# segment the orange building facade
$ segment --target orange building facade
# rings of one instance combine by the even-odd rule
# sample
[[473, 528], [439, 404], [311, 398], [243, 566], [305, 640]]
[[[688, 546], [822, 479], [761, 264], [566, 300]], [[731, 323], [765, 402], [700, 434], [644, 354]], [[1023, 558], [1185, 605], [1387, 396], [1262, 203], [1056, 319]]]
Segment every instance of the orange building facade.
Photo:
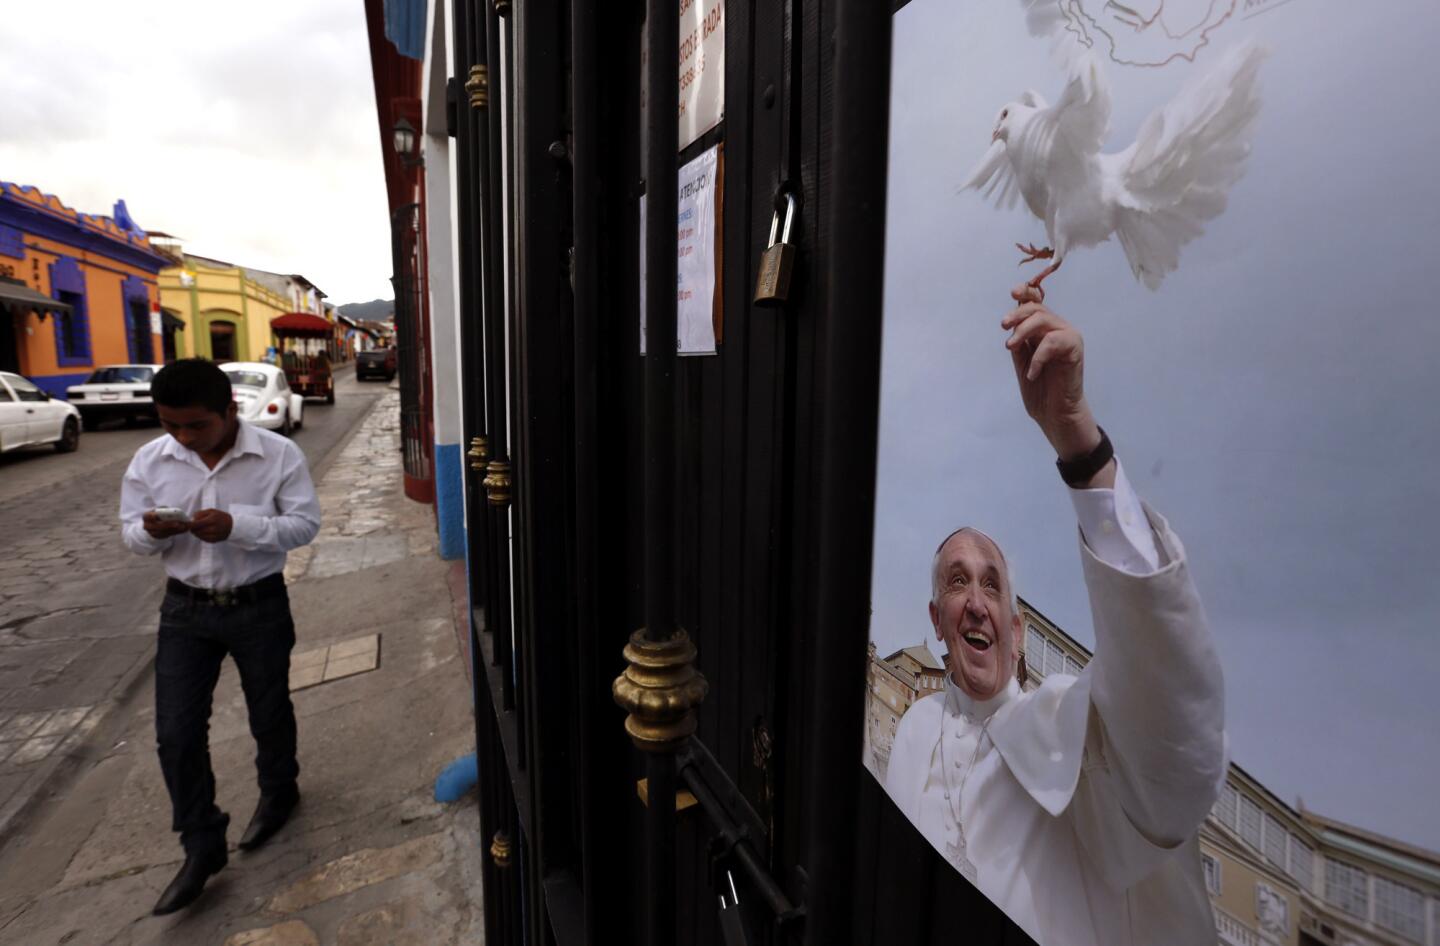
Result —
[[54, 313], [12, 305], [0, 308], [0, 368], [23, 374], [52, 395], [63, 398], [67, 386], [84, 381], [96, 365], [163, 362], [157, 276], [168, 260], [151, 248], [148, 238], [129, 216], [123, 201], [117, 202], [113, 217], [83, 214], [35, 188], [0, 182], [0, 278], [23, 285], [70, 307], [70, 312]]

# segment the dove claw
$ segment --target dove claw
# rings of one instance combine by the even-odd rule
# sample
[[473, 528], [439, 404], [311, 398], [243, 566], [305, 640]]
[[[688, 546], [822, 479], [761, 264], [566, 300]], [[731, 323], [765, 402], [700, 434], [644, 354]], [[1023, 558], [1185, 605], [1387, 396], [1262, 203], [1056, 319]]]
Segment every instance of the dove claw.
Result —
[[[1037, 292], [1039, 297], [1038, 301], [1043, 303], [1045, 299], [1045, 291], [1042, 285], [1043, 281], [1060, 268], [1064, 259], [1056, 259], [1053, 263], [1036, 276], [1026, 284], [1031, 288]], [[1047, 256], [1041, 258], [1051, 258]], [[1053, 256], [1053, 250], [1050, 255]]]
[[1044, 259], [1046, 260], [1054, 258], [1054, 251], [1051, 247], [1038, 248], [1032, 244], [1024, 244], [1016, 242], [1015, 246], [1026, 256], [1020, 261], [1020, 265]]

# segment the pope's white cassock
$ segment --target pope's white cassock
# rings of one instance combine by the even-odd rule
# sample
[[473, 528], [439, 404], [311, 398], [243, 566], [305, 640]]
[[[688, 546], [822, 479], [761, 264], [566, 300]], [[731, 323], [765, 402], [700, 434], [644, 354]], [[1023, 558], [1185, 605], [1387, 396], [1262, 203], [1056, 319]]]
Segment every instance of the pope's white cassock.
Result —
[[887, 770], [887, 792], [936, 849], [1042, 946], [1184, 946], [1215, 943], [1215, 928], [1200, 868], [1197, 830], [1218, 795], [1226, 768], [1222, 675], [1181, 543], [1162, 518], [1140, 502], [1119, 469], [1115, 489], [1071, 490], [1080, 526], [1080, 554], [1091, 603], [1097, 653], [1080, 676], [1053, 675], [1028, 694], [1012, 679], [1008, 689], [986, 703], [970, 699], [947, 675], [945, 691], [920, 700], [905, 714], [896, 734]]

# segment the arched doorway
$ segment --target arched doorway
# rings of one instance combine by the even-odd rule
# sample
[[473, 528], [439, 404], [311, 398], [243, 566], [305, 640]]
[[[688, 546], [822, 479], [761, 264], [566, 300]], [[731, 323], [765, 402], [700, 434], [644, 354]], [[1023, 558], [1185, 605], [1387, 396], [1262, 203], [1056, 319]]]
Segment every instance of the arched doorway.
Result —
[[209, 326], [210, 338], [210, 350], [212, 360], [219, 362], [233, 361], [237, 360], [236, 334], [234, 323], [225, 321], [212, 321]]

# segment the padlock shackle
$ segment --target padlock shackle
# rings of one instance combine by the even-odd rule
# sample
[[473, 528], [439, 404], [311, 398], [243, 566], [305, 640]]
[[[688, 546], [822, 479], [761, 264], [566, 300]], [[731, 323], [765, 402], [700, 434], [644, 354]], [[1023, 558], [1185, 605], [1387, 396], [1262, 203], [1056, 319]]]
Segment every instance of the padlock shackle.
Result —
[[776, 208], [772, 214], [772, 222], [768, 238], [767, 247], [776, 245], [778, 234], [780, 243], [788, 243], [794, 218], [796, 214], [796, 199], [793, 192], [787, 190], [782, 192], [785, 201], [783, 230], [780, 225], [781, 217], [781, 209], [778, 205], [778, 196]]

